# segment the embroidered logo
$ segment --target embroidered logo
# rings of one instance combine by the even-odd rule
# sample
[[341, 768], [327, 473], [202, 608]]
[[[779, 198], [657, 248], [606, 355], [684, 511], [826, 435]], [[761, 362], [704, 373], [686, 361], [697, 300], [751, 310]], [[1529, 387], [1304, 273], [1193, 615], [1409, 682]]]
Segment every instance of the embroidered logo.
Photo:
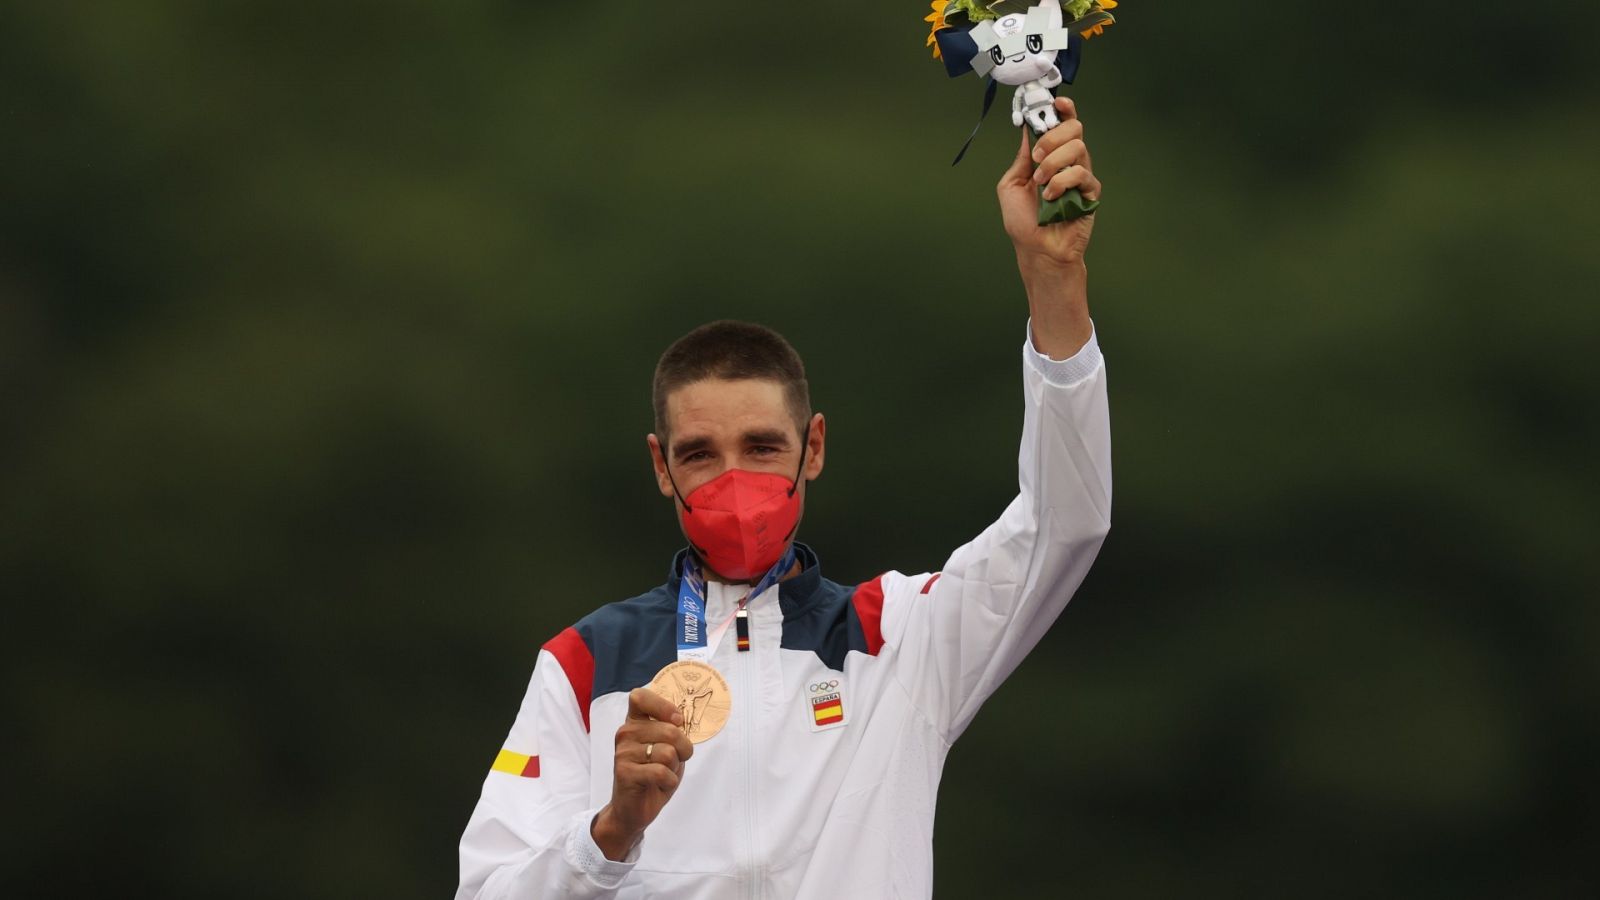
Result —
[[843, 702], [843, 678], [830, 673], [827, 677], [811, 682], [808, 686], [808, 724], [813, 732], [845, 725], [845, 710]]

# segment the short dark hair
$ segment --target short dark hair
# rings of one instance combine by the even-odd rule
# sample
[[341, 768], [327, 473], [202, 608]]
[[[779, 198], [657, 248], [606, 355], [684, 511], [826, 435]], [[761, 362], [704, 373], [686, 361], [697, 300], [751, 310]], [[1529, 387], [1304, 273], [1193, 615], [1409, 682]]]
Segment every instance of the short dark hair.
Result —
[[767, 379], [781, 384], [798, 433], [803, 432], [811, 414], [808, 383], [800, 356], [781, 334], [762, 325], [730, 320], [719, 320], [700, 326], [674, 342], [661, 356], [654, 373], [652, 391], [655, 431], [665, 440], [667, 436], [667, 397], [675, 389], [709, 378], [728, 379]]

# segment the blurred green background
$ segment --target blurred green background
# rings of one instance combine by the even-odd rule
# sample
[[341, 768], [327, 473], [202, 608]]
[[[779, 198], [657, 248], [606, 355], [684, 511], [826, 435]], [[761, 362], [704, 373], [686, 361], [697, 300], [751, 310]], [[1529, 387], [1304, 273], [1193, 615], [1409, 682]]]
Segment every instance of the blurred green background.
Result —
[[[25, 3], [0, 6], [0, 558], [4, 603], [5, 896], [442, 897], [454, 890], [457, 840], [543, 641], [593, 607], [660, 583], [679, 536], [647, 470], [648, 375], [667, 342], [710, 317], [752, 318], [783, 330], [805, 355], [833, 450], [803, 530], [836, 581], [929, 570], [996, 515], [1013, 492], [1024, 303], [991, 193], [1016, 137], [994, 114], [960, 168], [948, 164], [978, 111], [979, 83], [948, 80], [924, 47], [926, 2], [570, 6], [464, 0], [451, 3]], [[1116, 27], [1091, 43], [1075, 90], [1108, 197], [1092, 250], [1092, 302], [1110, 370], [1116, 469], [1115, 526], [1096, 568], [1063, 619], [952, 752], [941, 796], [936, 853], [939, 896], [1596, 896], [1600, 679], [1595, 448], [1600, 445], [1597, 5], [1396, 4], [1348, 9], [1302, 0], [1230, 7], [1128, 0]]]

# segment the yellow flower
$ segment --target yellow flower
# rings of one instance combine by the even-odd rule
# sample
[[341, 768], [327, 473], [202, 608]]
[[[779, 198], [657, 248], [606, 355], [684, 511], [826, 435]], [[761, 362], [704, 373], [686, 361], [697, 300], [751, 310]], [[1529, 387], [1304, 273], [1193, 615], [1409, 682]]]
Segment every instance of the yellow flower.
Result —
[[940, 50], [935, 37], [936, 32], [945, 27], [944, 11], [949, 0], [933, 0], [931, 6], [932, 12], [923, 20], [931, 23], [930, 33], [925, 44], [933, 46], [933, 58], [938, 59], [942, 58]]
[[[1103, 34], [1103, 29], [1108, 26], [1114, 24], [1115, 20], [1108, 17], [1106, 21], [1100, 22], [1086, 29], [1081, 32], [1082, 36], [1086, 39]], [[1109, 10], [1114, 8], [1118, 5], [1117, 0], [1099, 0], [1098, 5], [1099, 9], [1104, 10]]]

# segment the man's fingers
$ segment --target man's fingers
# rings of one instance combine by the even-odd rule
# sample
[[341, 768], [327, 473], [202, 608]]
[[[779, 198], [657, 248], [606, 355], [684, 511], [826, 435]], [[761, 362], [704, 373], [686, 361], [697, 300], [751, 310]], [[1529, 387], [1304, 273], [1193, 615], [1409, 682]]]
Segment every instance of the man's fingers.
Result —
[[674, 793], [681, 783], [681, 777], [678, 771], [660, 766], [647, 766], [642, 771], [643, 779], [668, 795]]
[[684, 758], [681, 754], [675, 742], [667, 741], [658, 741], [635, 745], [638, 749], [632, 754], [637, 762], [644, 764], [655, 764], [664, 766], [675, 772], [680, 772]]
[[[653, 761], [666, 748], [671, 748], [678, 759], [686, 761], [694, 755], [694, 746], [684, 730], [670, 723], [651, 720], [651, 721], [627, 723], [618, 730], [615, 741], [618, 757], [632, 761]], [[657, 745], [648, 760], [644, 759], [645, 747], [651, 744]]]
[[1039, 184], [1046, 183], [1059, 172], [1076, 165], [1088, 165], [1088, 154], [1087, 147], [1081, 139], [1073, 139], [1058, 147], [1043, 160], [1035, 171], [1033, 180]]
[[651, 743], [664, 743], [682, 749], [680, 741], [687, 742], [683, 729], [668, 722], [656, 720], [631, 720], [620, 727], [616, 735], [615, 744], [620, 754], [632, 759], [631, 753], [623, 753], [634, 745], [645, 745]]
[[1033, 149], [1032, 157], [1035, 162], [1042, 162], [1058, 148], [1074, 139], [1083, 139], [1084, 131], [1081, 121], [1069, 118], [1040, 136]]
[[1042, 192], [1043, 199], [1048, 200], [1056, 199], [1072, 188], [1078, 188], [1085, 198], [1089, 200], [1100, 199], [1102, 184], [1086, 167], [1079, 165], [1063, 170], [1052, 177]]
[[670, 795], [676, 790], [681, 781], [681, 772], [658, 764], [628, 763], [618, 768], [618, 787], [631, 791], [658, 789]]
[[637, 688], [629, 693], [629, 707], [628, 718], [632, 720], [646, 720], [653, 719], [678, 725], [682, 725], [682, 718], [677, 709], [671, 702], [646, 688]]
[[1075, 102], [1069, 97], [1062, 96], [1054, 98], [1054, 107], [1057, 113], [1058, 117], [1063, 123], [1069, 120], [1076, 120], [1077, 116]]

